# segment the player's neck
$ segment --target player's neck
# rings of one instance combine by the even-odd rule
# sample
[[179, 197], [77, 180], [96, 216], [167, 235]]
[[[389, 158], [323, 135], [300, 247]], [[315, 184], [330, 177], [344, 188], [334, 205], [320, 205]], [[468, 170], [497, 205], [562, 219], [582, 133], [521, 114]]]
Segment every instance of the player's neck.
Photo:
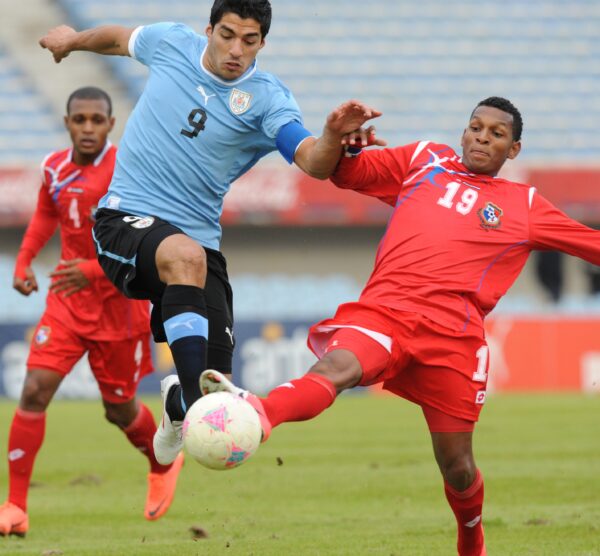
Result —
[[73, 163], [79, 166], [85, 166], [93, 164], [100, 155], [104, 152], [105, 145], [101, 150], [95, 153], [83, 153], [79, 152], [74, 149], [72, 151], [72, 156], [71, 158]]

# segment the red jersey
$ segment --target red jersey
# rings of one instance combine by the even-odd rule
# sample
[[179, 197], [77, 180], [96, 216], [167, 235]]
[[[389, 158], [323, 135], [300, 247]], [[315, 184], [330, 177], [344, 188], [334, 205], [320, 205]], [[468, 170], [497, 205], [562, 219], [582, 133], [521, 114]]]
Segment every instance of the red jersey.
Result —
[[401, 147], [366, 151], [354, 158], [344, 158], [331, 179], [338, 187], [351, 189], [382, 200], [395, 208], [379, 246], [373, 271], [360, 297], [360, 301], [423, 314], [431, 320], [454, 330], [463, 331], [472, 326], [482, 328], [484, 319], [517, 278], [532, 250], [559, 250], [600, 265], [600, 233], [571, 219], [536, 192], [534, 187], [495, 177], [470, 173], [458, 155], [447, 145], [421, 142]]
[[60, 224], [62, 260], [87, 259], [79, 265], [91, 284], [74, 294], [66, 298], [60, 293], [48, 292], [46, 311], [81, 336], [102, 341], [127, 339], [149, 331], [149, 306], [147, 301], [129, 300], [120, 293], [105, 276], [97, 261], [92, 232], [96, 207], [99, 199], [106, 193], [113, 173], [117, 148], [108, 143], [92, 164], [80, 166], [72, 162], [72, 148], [52, 153], [45, 158], [41, 165], [42, 181], [35, 212], [23, 239], [17, 260], [15, 274], [21, 276], [24, 268], [28, 266]]

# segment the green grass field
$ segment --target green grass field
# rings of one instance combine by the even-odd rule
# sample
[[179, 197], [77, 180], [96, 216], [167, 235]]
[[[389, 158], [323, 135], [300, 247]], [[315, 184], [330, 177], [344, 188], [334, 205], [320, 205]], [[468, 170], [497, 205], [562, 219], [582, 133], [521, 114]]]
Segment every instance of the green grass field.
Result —
[[[197, 555], [312, 556], [347, 555], [443, 556], [455, 554], [455, 522], [444, 497], [441, 480], [432, 455], [428, 433], [418, 407], [392, 397], [345, 396], [314, 422], [281, 426], [248, 464], [234, 471], [208, 471], [189, 459], [182, 472], [177, 495], [169, 513], [157, 522], [146, 522], [142, 516], [147, 468], [143, 457], [130, 448], [123, 435], [103, 420], [100, 402], [56, 402], [49, 410], [46, 443], [38, 456], [29, 503], [31, 529], [26, 539], [0, 538], [0, 555]], [[491, 396], [475, 434], [476, 455], [486, 480], [485, 526], [489, 555], [567, 556], [600, 555], [600, 398], [579, 396]], [[6, 493], [6, 449], [7, 429], [15, 404], [0, 402], [2, 458], [2, 498]], [[209, 536], [195, 541], [189, 529], [202, 528]], [[159, 400], [147, 400], [158, 416]]]

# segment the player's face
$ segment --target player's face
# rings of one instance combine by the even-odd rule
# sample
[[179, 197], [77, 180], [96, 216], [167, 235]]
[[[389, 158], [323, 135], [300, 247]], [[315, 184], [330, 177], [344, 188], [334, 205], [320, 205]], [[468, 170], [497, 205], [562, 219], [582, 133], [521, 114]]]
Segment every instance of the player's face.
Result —
[[81, 165], [91, 163], [105, 146], [109, 132], [113, 129], [114, 118], [109, 116], [109, 105], [104, 99], [81, 99], [73, 98], [70, 104], [68, 113], [64, 119], [66, 128], [69, 132], [73, 146], [73, 154], [74, 162]]
[[513, 140], [512, 129], [513, 119], [512, 115], [496, 108], [487, 106], [480, 106], [474, 111], [468, 126], [463, 133], [461, 144], [463, 149], [462, 161], [468, 170], [474, 173], [495, 176], [499, 171], [506, 160], [515, 158], [520, 151], [521, 143]]
[[203, 62], [206, 68], [214, 74], [226, 80], [234, 80], [241, 76], [252, 64], [258, 52], [265, 44], [261, 34], [259, 22], [251, 18], [243, 19], [232, 13], [226, 13], [214, 27], [209, 26], [205, 29], [208, 37], [208, 44]]

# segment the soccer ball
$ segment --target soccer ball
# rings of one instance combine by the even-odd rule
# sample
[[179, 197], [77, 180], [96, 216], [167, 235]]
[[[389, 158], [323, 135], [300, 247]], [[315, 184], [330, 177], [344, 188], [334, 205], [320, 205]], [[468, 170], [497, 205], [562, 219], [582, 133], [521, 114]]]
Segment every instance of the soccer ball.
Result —
[[190, 407], [183, 422], [183, 437], [186, 450], [198, 462], [208, 468], [222, 470], [237, 467], [249, 459], [256, 451], [261, 441], [262, 430], [257, 412], [245, 399], [228, 392], [217, 392], [203, 396]]

